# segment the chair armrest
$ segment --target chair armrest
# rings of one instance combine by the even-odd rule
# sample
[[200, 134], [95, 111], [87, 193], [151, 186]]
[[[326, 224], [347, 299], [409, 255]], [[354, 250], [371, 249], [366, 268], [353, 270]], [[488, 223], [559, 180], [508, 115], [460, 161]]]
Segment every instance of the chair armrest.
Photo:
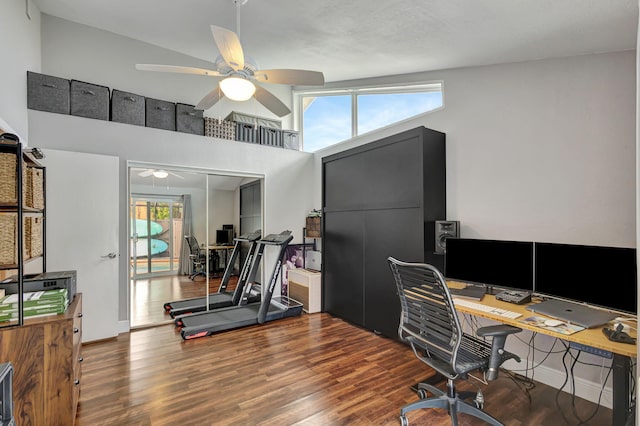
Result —
[[504, 324], [487, 326], [477, 329], [476, 334], [481, 337], [492, 337], [492, 341], [491, 356], [488, 365], [488, 371], [484, 374], [487, 381], [495, 380], [497, 378], [499, 369], [503, 362], [510, 358], [514, 359], [518, 362], [520, 362], [520, 358], [516, 355], [504, 351], [505, 342], [508, 335], [521, 332], [522, 328]]
[[499, 325], [494, 325], [482, 327], [477, 329], [476, 334], [481, 337], [491, 337], [503, 335], [507, 335], [523, 331], [521, 328], [509, 325], [503, 324]]

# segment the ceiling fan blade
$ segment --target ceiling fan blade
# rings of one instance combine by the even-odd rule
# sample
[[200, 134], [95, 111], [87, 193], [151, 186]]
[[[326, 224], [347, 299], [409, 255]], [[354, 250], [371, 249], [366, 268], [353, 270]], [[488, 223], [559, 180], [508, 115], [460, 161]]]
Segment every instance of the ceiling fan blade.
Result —
[[206, 110], [212, 107], [216, 103], [220, 100], [221, 96], [221, 91], [217, 85], [212, 91], [205, 95], [195, 107], [195, 109], [200, 110]]
[[283, 117], [291, 112], [287, 106], [283, 103], [274, 95], [265, 89], [258, 85], [254, 85], [256, 86], [255, 96], [256, 100], [263, 105], [273, 113], [279, 117]]
[[180, 175], [170, 171], [167, 171], [169, 174], [175, 177], [182, 179], [184, 179], [184, 177]]
[[217, 71], [205, 69], [188, 67], [180, 66], [166, 65], [144, 64], [136, 64], [135, 66], [137, 70], [150, 71], [165, 72], [180, 73], [200, 75], [213, 76], [219, 76], [223, 75]]
[[254, 76], [257, 81], [276, 84], [299, 85], [306, 85], [319, 86], [324, 85], [324, 76], [322, 72], [314, 71], [291, 69], [273, 69], [269, 70], [259, 70], [255, 71]]
[[238, 71], [244, 69], [244, 55], [238, 36], [233, 32], [222, 27], [211, 25], [211, 28], [215, 42], [221, 55], [226, 62], [233, 70]]
[[153, 169], [148, 169], [139, 173], [138, 175], [142, 177], [146, 177], [151, 176], [154, 171]]

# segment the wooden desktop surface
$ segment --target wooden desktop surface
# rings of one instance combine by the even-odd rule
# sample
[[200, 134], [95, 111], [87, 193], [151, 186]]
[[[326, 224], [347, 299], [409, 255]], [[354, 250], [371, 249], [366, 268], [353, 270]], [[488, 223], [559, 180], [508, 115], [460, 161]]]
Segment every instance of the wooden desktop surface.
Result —
[[[535, 332], [541, 333], [562, 339], [566, 341], [571, 341], [629, 357], [636, 358], [637, 354], [637, 345], [614, 342], [609, 340], [602, 331], [605, 326], [587, 329], [568, 335], [557, 333], [548, 329], [521, 322], [526, 318], [533, 316], [548, 318], [544, 315], [527, 310], [526, 307], [531, 304], [538, 303], [535, 299], [530, 303], [519, 305], [512, 303], [496, 300], [495, 295], [485, 294], [481, 301], [475, 300], [471, 300], [474, 302], [523, 314], [519, 317], [514, 319], [507, 318], [488, 312], [479, 311], [463, 306], [456, 305], [456, 311], [463, 313], [486, 318], [506, 324], [515, 326]], [[627, 333], [632, 337], [637, 338], [636, 321], [631, 322], [622, 322], [633, 328]], [[455, 288], [459, 288], [464, 287], [464, 284], [453, 281], [449, 281], [448, 286]]]
[[234, 247], [234, 245], [209, 245], [207, 248], [210, 250], [220, 250], [233, 249]]

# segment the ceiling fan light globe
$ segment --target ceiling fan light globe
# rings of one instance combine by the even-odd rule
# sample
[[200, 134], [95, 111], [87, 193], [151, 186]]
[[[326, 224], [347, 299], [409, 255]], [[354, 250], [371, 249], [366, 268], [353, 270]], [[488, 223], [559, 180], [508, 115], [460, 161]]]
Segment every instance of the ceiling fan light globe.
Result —
[[220, 88], [226, 97], [235, 101], [245, 101], [250, 99], [254, 94], [256, 89], [253, 83], [244, 78], [238, 77], [229, 77], [219, 82]]
[[153, 172], [153, 176], [157, 178], [163, 179], [168, 177], [168, 172], [163, 170], [158, 170]]

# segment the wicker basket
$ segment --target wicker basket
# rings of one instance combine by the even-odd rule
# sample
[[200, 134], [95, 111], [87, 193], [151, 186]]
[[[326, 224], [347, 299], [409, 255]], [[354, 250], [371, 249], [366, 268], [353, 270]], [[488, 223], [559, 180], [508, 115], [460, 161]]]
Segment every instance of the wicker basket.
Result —
[[17, 233], [17, 215], [14, 213], [4, 213], [0, 215], [0, 265], [11, 265], [17, 263], [17, 249], [16, 251], [17, 243], [16, 239]]
[[306, 217], [306, 237], [313, 238], [321, 238], [321, 217]]
[[43, 169], [32, 167], [28, 167], [27, 178], [28, 184], [26, 185], [25, 198], [27, 201], [27, 206], [37, 209], [44, 209], [44, 184]]
[[[27, 248], [25, 256], [27, 258], [36, 257], [43, 254], [43, 246], [42, 242], [43, 228], [43, 218], [38, 216], [31, 217], [27, 217], [26, 223], [29, 225], [25, 226], [25, 247]], [[27, 228], [29, 230], [29, 234], [26, 233]]]
[[16, 180], [16, 155], [11, 153], [0, 153], [0, 202], [5, 203], [17, 203]]
[[235, 139], [235, 122], [227, 120], [221, 120], [214, 118], [208, 117], [204, 117], [204, 135], [210, 137], [214, 137], [222, 139], [233, 140]]

